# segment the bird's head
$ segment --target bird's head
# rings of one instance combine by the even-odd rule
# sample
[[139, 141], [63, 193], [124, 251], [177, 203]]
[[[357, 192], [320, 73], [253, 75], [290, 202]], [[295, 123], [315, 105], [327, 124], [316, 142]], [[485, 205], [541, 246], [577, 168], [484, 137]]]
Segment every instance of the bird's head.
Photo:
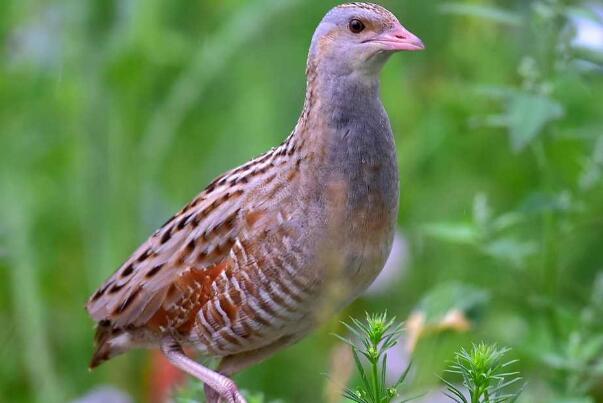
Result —
[[326, 70], [332, 75], [340, 75], [359, 74], [365, 76], [377, 76], [388, 57], [394, 52], [403, 51], [415, 51], [424, 49], [424, 45], [420, 39], [403, 27], [396, 17], [390, 12], [379, 5], [368, 3], [350, 3], [335, 7], [327, 13], [315, 31], [309, 53], [309, 68], [315, 68], [319, 70]]

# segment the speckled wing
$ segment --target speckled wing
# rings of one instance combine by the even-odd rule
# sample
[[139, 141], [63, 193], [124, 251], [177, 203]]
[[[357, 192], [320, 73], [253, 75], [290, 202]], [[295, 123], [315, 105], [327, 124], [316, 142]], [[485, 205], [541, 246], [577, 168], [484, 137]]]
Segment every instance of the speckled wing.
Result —
[[190, 317], [179, 316], [179, 313], [190, 313], [201, 306], [213, 280], [230, 264], [229, 253], [236, 242], [244, 242], [249, 224], [253, 224], [253, 212], [245, 209], [246, 183], [244, 172], [234, 170], [215, 180], [197, 197], [169, 220], [146, 241], [138, 249], [90, 298], [86, 307], [93, 319], [113, 328], [131, 329], [143, 326], [159, 329], [168, 326], [173, 329], [192, 325]]
[[301, 207], [299, 192], [301, 157], [290, 159], [296, 145], [287, 141], [280, 146], [214, 180], [204, 191], [153, 234], [90, 298], [86, 307], [93, 319], [97, 321], [96, 348], [91, 364], [91, 368], [134, 346], [157, 344], [163, 334], [175, 335], [204, 347], [207, 352], [222, 355], [259, 346], [272, 340], [265, 334], [276, 329], [275, 337], [280, 337], [286, 323], [297, 320], [304, 314], [299, 308], [308, 300], [309, 290], [315, 281], [305, 280], [304, 268], [309, 267], [305, 257], [311, 255], [309, 243], [300, 241], [300, 220], [309, 214], [298, 209], [290, 209], [296, 199]]

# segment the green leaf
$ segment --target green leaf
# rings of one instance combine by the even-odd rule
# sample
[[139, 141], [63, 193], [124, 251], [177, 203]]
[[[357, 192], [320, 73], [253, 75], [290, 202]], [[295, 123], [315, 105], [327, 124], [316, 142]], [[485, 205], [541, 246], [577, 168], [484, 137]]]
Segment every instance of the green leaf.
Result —
[[563, 107], [557, 102], [548, 97], [541, 95], [537, 95], [524, 92], [516, 92], [508, 101], [505, 116], [510, 136], [512, 148], [514, 152], [521, 152], [541, 133], [546, 124], [561, 117], [564, 112]]
[[482, 247], [482, 251], [488, 255], [500, 260], [509, 262], [511, 264], [516, 267], [520, 267], [524, 266], [526, 259], [538, 252], [538, 244], [530, 241], [523, 241], [510, 237], [503, 238], [500, 238], [488, 243]]
[[451, 242], [463, 244], [475, 244], [479, 239], [479, 232], [473, 224], [469, 223], [435, 223], [422, 226], [422, 232], [428, 236], [441, 240]]
[[361, 377], [362, 382], [365, 388], [368, 390], [370, 389], [370, 383], [367, 376], [361, 361], [357, 353], [356, 347], [352, 349], [352, 350], [355, 363], [357, 369]]

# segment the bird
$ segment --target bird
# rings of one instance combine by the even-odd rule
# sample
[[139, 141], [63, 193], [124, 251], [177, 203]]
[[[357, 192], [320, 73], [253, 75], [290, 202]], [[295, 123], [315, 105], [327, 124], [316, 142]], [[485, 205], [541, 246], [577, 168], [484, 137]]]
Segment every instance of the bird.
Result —
[[[327, 12], [314, 32], [307, 57], [305, 102], [296, 125], [283, 142], [260, 156], [215, 178], [205, 189], [150, 236], [90, 297], [85, 308], [96, 323], [95, 346], [90, 369], [133, 348], [159, 348], [170, 363], [202, 382], [208, 402], [246, 402], [231, 376], [298, 341], [361, 294], [380, 272], [391, 250], [399, 204], [399, 177], [396, 150], [390, 121], [380, 98], [380, 72], [392, 53], [425, 49], [422, 41], [403, 26], [393, 14], [378, 4], [357, 2], [338, 5]], [[188, 347], [220, 361], [214, 370], [202, 365], [185, 354]]]

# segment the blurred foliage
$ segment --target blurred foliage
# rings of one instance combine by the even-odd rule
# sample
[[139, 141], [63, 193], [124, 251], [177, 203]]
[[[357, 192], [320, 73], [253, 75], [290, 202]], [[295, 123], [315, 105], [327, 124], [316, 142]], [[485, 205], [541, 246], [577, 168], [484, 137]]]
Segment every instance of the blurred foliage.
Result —
[[[136, 401], [149, 401], [151, 362], [143, 350], [119, 357], [90, 374], [86, 369], [92, 348], [93, 327], [82, 306], [93, 289], [121, 263], [145, 237], [217, 175], [279, 143], [291, 131], [303, 102], [305, 58], [312, 32], [325, 11], [337, 2], [312, 0], [210, 0], [206, 1], [118, 0], [3, 0], [0, 4], [0, 316], [0, 402], [59, 402], [72, 400], [100, 384], [111, 384], [131, 393]], [[343, 315], [384, 310], [405, 318], [429, 290], [454, 282], [489, 295], [466, 333], [446, 330], [420, 338], [415, 348], [410, 386], [422, 390], [441, 387], [438, 377], [458, 349], [480, 339], [509, 346], [528, 385], [519, 402], [603, 402], [603, 279], [603, 50], [582, 31], [602, 29], [603, 19], [600, 1], [544, 0], [407, 0], [382, 2], [428, 45], [424, 53], [395, 55], [383, 72], [382, 95], [396, 135], [402, 182], [399, 225], [408, 238], [412, 257], [405, 273], [385, 293], [356, 301]], [[236, 377], [241, 388], [262, 392], [268, 401], [323, 402], [329, 356], [335, 342], [329, 332], [344, 332], [336, 320], [302, 342]], [[465, 302], [451, 301], [451, 306], [467, 306]]]

